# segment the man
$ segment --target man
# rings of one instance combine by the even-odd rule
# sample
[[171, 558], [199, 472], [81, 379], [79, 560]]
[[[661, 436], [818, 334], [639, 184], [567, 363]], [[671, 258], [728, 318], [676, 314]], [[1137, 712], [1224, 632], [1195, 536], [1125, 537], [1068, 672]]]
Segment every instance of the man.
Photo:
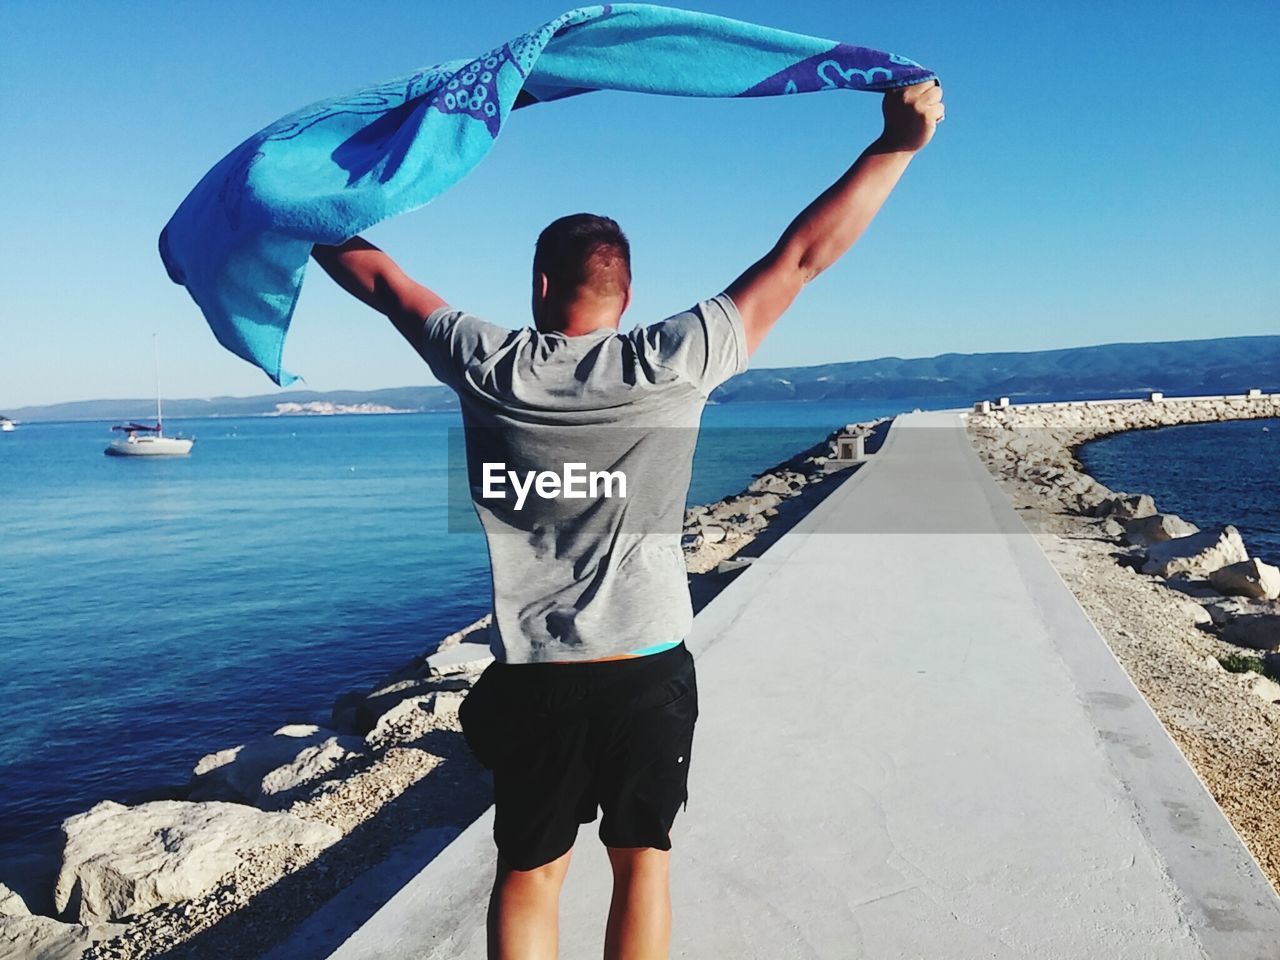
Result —
[[[618, 327], [632, 295], [628, 240], [613, 220], [584, 214], [562, 218], [543, 230], [535, 251], [532, 305], [536, 327], [512, 332], [451, 308], [435, 293], [409, 279], [383, 252], [357, 237], [338, 247], [315, 246], [315, 259], [345, 290], [386, 315], [462, 402], [473, 501], [489, 543], [494, 605], [492, 644], [496, 658], [463, 703], [463, 732], [479, 760], [494, 771], [497, 870], [489, 911], [489, 957], [507, 960], [556, 957], [559, 894], [579, 825], [603, 813], [599, 832], [613, 867], [614, 889], [606, 930], [605, 957], [625, 960], [667, 957], [670, 939], [669, 832], [686, 790], [697, 702], [693, 660], [682, 642], [693, 621], [679, 537], [696, 431], [703, 406], [716, 385], [747, 368], [747, 359], [806, 284], [842, 256], [858, 239], [943, 116], [942, 88], [933, 81], [884, 95], [884, 130], [841, 178], [801, 213], [771, 250], [719, 295], [665, 321], [621, 335]], [[522, 501], [500, 482], [589, 462], [626, 481], [626, 496], [572, 501], [567, 480]]]

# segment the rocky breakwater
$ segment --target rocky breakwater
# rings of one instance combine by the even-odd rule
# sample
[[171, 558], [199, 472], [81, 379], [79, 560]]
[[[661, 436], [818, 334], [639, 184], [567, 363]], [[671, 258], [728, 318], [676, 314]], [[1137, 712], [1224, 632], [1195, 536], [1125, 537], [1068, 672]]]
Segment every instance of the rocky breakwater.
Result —
[[446, 843], [489, 803], [484, 778], [463, 745], [456, 713], [463, 694], [492, 659], [486, 645], [468, 640], [486, 621], [444, 638], [433, 650], [401, 666], [372, 688], [338, 698], [328, 725], [290, 723], [262, 737], [201, 757], [175, 798], [128, 805], [106, 800], [62, 823], [63, 846], [52, 891], [24, 889], [25, 898], [0, 886], [0, 958], [55, 960], [159, 957], [181, 942], [192, 957], [258, 957], [315, 910], [420, 831], [436, 830]]
[[[174, 955], [245, 960], [263, 955], [324, 904], [379, 866], [414, 836], [434, 831], [440, 846], [467, 826], [492, 801], [488, 777], [468, 753], [458, 720], [458, 705], [490, 661], [486, 616], [431, 645], [371, 686], [339, 695], [325, 724], [286, 724], [263, 736], [201, 757], [193, 765], [190, 780], [165, 799], [130, 805], [106, 801], [64, 821], [62, 850], [51, 889], [23, 889], [25, 897], [0, 884], [0, 960], [129, 960]], [[688, 569], [696, 581], [778, 524], [832, 487], [852, 464], [838, 459], [837, 438], [844, 433], [873, 437], [886, 420], [847, 425], [760, 475], [741, 493], [687, 510], [683, 540]]]
[[1002, 486], [1114, 652], [1227, 813], [1275, 885], [1280, 890], [1280, 620], [1280, 569], [1250, 553], [1234, 525], [1201, 529], [1187, 519], [1166, 512], [1146, 493], [1111, 491], [1088, 474], [1075, 455], [1082, 444], [1105, 435], [1128, 430], [1235, 419], [1280, 417], [1280, 395], [1201, 399], [1013, 406], [969, 413], [968, 428], [978, 454]]

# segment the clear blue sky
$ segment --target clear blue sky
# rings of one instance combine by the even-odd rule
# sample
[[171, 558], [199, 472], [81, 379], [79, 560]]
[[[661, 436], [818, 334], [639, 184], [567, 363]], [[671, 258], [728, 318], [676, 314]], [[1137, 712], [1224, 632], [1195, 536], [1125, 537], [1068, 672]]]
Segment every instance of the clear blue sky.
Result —
[[[1280, 133], [1275, 110], [1280, 5], [1271, 0], [1212, 2], [806, 2], [687, 0], [700, 9], [901, 53], [938, 70], [946, 87], [948, 119], [853, 254], [814, 283], [753, 361], [760, 367], [867, 358], [1280, 332]], [[257, 394], [274, 389], [264, 375], [218, 347], [186, 292], [168, 282], [155, 251], [156, 235], [180, 200], [210, 166], [249, 133], [304, 104], [449, 58], [472, 55], [561, 12], [568, 0], [512, 2], [24, 2], [0, 0], [0, 154], [4, 170], [3, 247], [0, 259], [0, 410], [29, 404], [150, 392], [150, 332], [160, 332], [167, 395]], [[436, 203], [369, 233], [409, 270], [458, 305], [513, 327], [527, 323], [529, 258], [537, 231], [560, 214], [587, 209], [616, 217], [632, 238], [637, 295], [623, 326], [651, 322], [719, 290], [768, 247], [793, 215], [843, 170], [878, 132], [878, 96], [846, 93], [762, 101], [709, 101], [594, 94], [517, 113], [484, 164]], [[316, 269], [305, 286], [284, 359], [315, 390], [432, 383], [428, 371], [383, 320], [347, 299]]]

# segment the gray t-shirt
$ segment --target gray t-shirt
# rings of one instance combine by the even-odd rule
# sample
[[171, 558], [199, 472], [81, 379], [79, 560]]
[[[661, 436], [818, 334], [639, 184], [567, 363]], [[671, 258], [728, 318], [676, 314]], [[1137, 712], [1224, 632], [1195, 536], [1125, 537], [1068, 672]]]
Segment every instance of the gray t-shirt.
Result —
[[693, 622], [680, 534], [698, 428], [705, 403], [715, 387], [747, 367], [748, 352], [741, 318], [731, 298], [723, 294], [667, 319], [625, 334], [606, 329], [579, 336], [500, 327], [453, 308], [441, 308], [426, 318], [421, 352], [436, 377], [459, 394], [466, 438], [468, 485], [489, 545], [494, 611], [489, 643], [497, 660], [513, 663], [586, 660], [620, 656], [685, 638]]

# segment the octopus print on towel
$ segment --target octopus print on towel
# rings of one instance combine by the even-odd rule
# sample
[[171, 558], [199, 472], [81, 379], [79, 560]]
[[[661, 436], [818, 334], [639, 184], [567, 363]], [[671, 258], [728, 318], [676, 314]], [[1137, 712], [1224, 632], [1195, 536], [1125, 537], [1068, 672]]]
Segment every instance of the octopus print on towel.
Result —
[[599, 90], [702, 97], [762, 97], [837, 90], [883, 91], [933, 79], [934, 73], [904, 57], [701, 13], [644, 4], [611, 4], [575, 9], [478, 57], [439, 64], [349, 95], [313, 104], [255, 133], [211, 169], [180, 205], [160, 235], [160, 254], [170, 278], [188, 289], [222, 346], [263, 369], [279, 385], [297, 379], [282, 368], [283, 347], [313, 244], [338, 244], [381, 221], [421, 207], [457, 182], [486, 156], [512, 110]]

